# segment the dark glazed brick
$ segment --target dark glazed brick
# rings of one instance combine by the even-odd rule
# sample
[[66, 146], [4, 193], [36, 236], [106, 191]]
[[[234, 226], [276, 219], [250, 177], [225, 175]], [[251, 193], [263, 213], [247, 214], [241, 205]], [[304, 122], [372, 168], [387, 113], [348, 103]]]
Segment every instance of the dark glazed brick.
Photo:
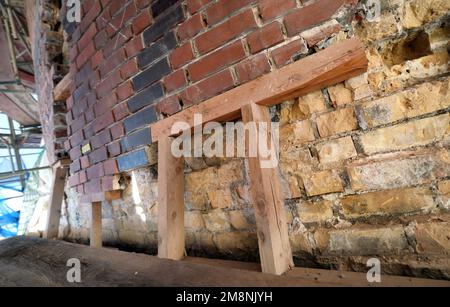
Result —
[[133, 78], [133, 82], [135, 90], [138, 91], [152, 84], [171, 72], [171, 69], [167, 58], [164, 58], [135, 77]]
[[128, 133], [140, 127], [151, 124], [157, 120], [156, 113], [153, 107], [149, 107], [140, 111], [132, 116], [126, 119], [124, 122], [125, 129], [126, 133]]
[[119, 169], [122, 172], [130, 170], [148, 165], [148, 160], [145, 149], [140, 149], [142, 150], [139, 150], [117, 158]]
[[150, 130], [149, 128], [145, 128], [141, 130], [133, 133], [122, 139], [121, 144], [122, 145], [122, 149], [126, 152], [136, 148], [142, 145], [147, 145], [152, 143], [151, 141]]
[[138, 64], [139, 68], [145, 67], [153, 62], [157, 59], [169, 53], [173, 49], [177, 46], [176, 38], [174, 32], [169, 32], [160, 40], [149, 47], [143, 50], [138, 56]]
[[152, 9], [153, 17], [155, 18], [160, 15], [169, 8], [173, 5], [180, 1], [181, 0], [157, 0], [152, 3], [151, 8]]
[[164, 13], [165, 14], [156, 20], [154, 24], [144, 31], [143, 35], [144, 37], [144, 41], [147, 46], [154, 42], [157, 39], [166, 33], [167, 29], [171, 29], [176, 25], [184, 20], [183, 10], [180, 4], [171, 8]]
[[156, 83], [135, 96], [128, 101], [128, 107], [131, 112], [134, 112], [148, 105], [150, 105], [154, 103], [160, 98], [164, 95], [163, 90], [161, 83]]

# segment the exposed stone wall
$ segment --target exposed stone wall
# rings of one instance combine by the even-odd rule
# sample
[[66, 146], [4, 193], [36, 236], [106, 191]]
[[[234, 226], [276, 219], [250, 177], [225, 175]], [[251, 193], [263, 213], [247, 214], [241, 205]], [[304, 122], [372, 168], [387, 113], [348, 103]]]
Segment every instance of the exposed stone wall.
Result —
[[[160, 48], [169, 34], [153, 44], [153, 31], [168, 31], [161, 16], [150, 17], [150, 7], [158, 11], [160, 1], [123, 1], [123, 9], [135, 8], [124, 28], [138, 29], [126, 39], [116, 53], [90, 47], [104, 29], [95, 17], [112, 9], [109, 0], [85, 6], [86, 15], [93, 19], [83, 27], [85, 34], [74, 32], [73, 40], [84, 46], [72, 52], [72, 68], [79, 76], [69, 110], [73, 173], [68, 189], [69, 201], [63, 213], [61, 233], [68, 240], [87, 241], [89, 208], [80, 206], [77, 201], [79, 195], [97, 192], [109, 188], [109, 176], [120, 172], [130, 178], [122, 200], [103, 204], [105, 243], [154, 253], [157, 242], [157, 174], [155, 166], [139, 167], [148, 164], [150, 150], [142, 146], [148, 142], [151, 122], [310, 54], [349, 37], [356, 36], [364, 42], [369, 60], [368, 73], [332, 87], [283, 103], [272, 110], [273, 118], [280, 121], [280, 159], [291, 243], [297, 264], [364, 271], [367, 258], [376, 257], [382, 261], [384, 272], [450, 279], [450, 233], [449, 77], [449, 2], [445, 0], [381, 0], [381, 19], [369, 21], [366, 16], [369, 10], [364, 1], [341, 1], [342, 6], [333, 7], [338, 1], [227, 1], [181, 1], [182, 15], [176, 18], [176, 48]], [[247, 169], [245, 160], [189, 159], [186, 166], [186, 225], [188, 254], [257, 260], [257, 243]], [[208, 45], [224, 32], [216, 29], [236, 19], [242, 27], [245, 21], [252, 20], [249, 28], [229, 27], [235, 31], [225, 42], [212, 46]], [[157, 84], [161, 78], [164, 89], [161, 97], [151, 100], [154, 84], [141, 92], [142, 82]], [[170, 61], [168, 71], [151, 82], [160, 61]], [[83, 157], [80, 148], [89, 142], [94, 149]], [[242, 46], [244, 54], [222, 50]], [[172, 87], [168, 82], [179, 76], [183, 80]], [[215, 59], [215, 48], [228, 54]], [[115, 53], [125, 55], [115, 62]], [[108, 175], [103, 184], [100, 173]], [[311, 12], [318, 18], [310, 21]], [[113, 41], [115, 33], [106, 42]], [[209, 35], [214, 38], [202, 40]]]

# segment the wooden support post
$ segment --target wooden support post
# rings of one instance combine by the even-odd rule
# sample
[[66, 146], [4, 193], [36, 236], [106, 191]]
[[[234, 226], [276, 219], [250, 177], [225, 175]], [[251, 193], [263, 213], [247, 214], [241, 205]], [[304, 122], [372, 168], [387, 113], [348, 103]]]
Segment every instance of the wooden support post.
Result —
[[100, 202], [94, 202], [92, 203], [91, 212], [91, 225], [90, 242], [90, 246], [94, 248], [101, 248], [102, 246], [102, 203]]
[[[288, 271], [294, 266], [290, 244], [288, 235], [288, 231], [284, 208], [284, 199], [281, 191], [280, 176], [278, 166], [271, 168], [262, 168], [263, 159], [259, 150], [257, 150], [258, 153], [256, 157], [248, 157], [251, 187], [254, 203], [258, 239], [262, 270], [265, 273], [280, 275]], [[274, 146], [269, 112], [267, 107], [253, 104], [242, 107], [242, 116], [244, 123], [254, 122], [257, 130], [262, 129], [258, 123], [263, 123], [267, 125], [267, 140], [270, 145]], [[247, 146], [249, 146], [249, 136], [246, 136]], [[258, 136], [251, 136], [255, 138]]]
[[158, 243], [158, 257], [166, 259], [180, 260], [184, 257], [185, 243], [184, 218], [184, 158], [176, 158], [172, 155], [171, 146], [173, 139], [170, 137], [160, 138], [158, 145]]
[[62, 201], [63, 201], [65, 183], [66, 179], [67, 167], [67, 163], [64, 161], [60, 161], [54, 165], [53, 170], [53, 178], [49, 203], [47, 223], [46, 228], [44, 232], [44, 238], [49, 239], [56, 239], [58, 236], [60, 222]]

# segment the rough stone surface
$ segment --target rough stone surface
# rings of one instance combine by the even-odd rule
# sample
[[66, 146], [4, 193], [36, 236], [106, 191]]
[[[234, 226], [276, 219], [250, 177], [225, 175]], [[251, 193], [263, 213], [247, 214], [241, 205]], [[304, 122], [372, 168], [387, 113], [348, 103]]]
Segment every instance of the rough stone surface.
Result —
[[343, 190], [342, 182], [339, 176], [335, 171], [327, 170], [328, 171], [323, 171], [315, 173], [308, 175], [303, 175], [302, 178], [305, 188], [307, 192], [308, 196], [314, 196], [336, 192], [342, 192]]
[[358, 129], [358, 124], [355, 113], [353, 108], [346, 108], [335, 111], [322, 115], [317, 118], [317, 123], [319, 131], [321, 137], [327, 137], [341, 133]]
[[450, 130], [450, 114], [448, 113], [442, 115], [406, 123], [392, 127], [382, 128], [366, 134], [360, 137], [360, 142], [366, 154], [371, 154], [389, 151], [406, 149], [415, 146], [422, 146], [434, 142], [439, 141], [449, 134]]
[[397, 189], [385, 191], [375, 192], [358, 195], [350, 195], [341, 199], [342, 210], [344, 215], [346, 218], [355, 219], [367, 217], [371, 216], [413, 213], [430, 210], [435, 207], [432, 191], [428, 188], [409, 188], [405, 189]]
[[342, 138], [330, 141], [317, 145], [317, 149], [319, 156], [320, 162], [323, 164], [331, 163], [346, 160], [353, 158], [357, 156], [357, 153], [353, 141], [351, 137]]

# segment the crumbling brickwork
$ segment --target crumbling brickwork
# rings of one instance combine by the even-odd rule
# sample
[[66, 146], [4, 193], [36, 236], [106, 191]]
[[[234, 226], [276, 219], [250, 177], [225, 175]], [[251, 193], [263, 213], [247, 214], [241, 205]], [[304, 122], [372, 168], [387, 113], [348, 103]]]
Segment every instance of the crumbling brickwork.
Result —
[[56, 85], [67, 72], [67, 68], [64, 64], [63, 48], [64, 42], [64, 35], [63, 30], [60, 26], [60, 21], [59, 6], [57, 1], [41, 0], [33, 3], [28, 0], [27, 5], [28, 11], [34, 12], [34, 16], [29, 18], [29, 29], [33, 32], [30, 36], [32, 41], [33, 58], [36, 80], [37, 93], [40, 100], [39, 106], [43, 135], [45, 141], [48, 160], [52, 164], [59, 159], [68, 157], [68, 153], [64, 148], [64, 144], [67, 139], [66, 109], [66, 105], [64, 101], [54, 101], [53, 91]]
[[[367, 258], [378, 257], [383, 263], [383, 270], [388, 273], [450, 278], [449, 167], [449, 2], [445, 0], [381, 0], [381, 15], [367, 20], [372, 8], [365, 1], [227, 0], [144, 1], [140, 0], [96, 1], [83, 1], [83, 19], [70, 36], [71, 72], [73, 76], [72, 96], [68, 102], [69, 141], [67, 145], [72, 161], [67, 203], [62, 221], [62, 235], [71, 240], [87, 240], [89, 213], [77, 203], [78, 196], [114, 189], [119, 172], [128, 177], [122, 200], [104, 204], [104, 238], [109, 244], [154, 250], [157, 244], [157, 178], [153, 146], [149, 147], [152, 123], [354, 35], [364, 42], [369, 62], [369, 72], [345, 82], [283, 103], [272, 110], [273, 119], [280, 121], [280, 168], [284, 178], [285, 205], [292, 247], [297, 264], [358, 270], [364, 269]], [[246, 162], [241, 159], [187, 159], [185, 192], [187, 244], [188, 254], [226, 255], [231, 258], [258, 260], [257, 243]], [[81, 149], [88, 144], [91, 149], [83, 153]]]

